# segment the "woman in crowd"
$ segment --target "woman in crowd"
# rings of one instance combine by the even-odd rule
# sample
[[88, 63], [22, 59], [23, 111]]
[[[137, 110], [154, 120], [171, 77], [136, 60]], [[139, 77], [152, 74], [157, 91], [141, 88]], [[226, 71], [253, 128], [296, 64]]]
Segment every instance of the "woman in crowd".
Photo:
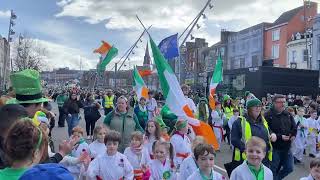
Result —
[[124, 96], [120, 96], [117, 100], [117, 105], [115, 109], [109, 113], [107, 115], [104, 120], [104, 124], [108, 126], [111, 130], [115, 130], [121, 133], [121, 143], [119, 146], [119, 152], [124, 152], [125, 148], [129, 146], [130, 144], [131, 139], [131, 135], [134, 131], [138, 130], [142, 132], [143, 132], [143, 129], [142, 129], [136, 116], [133, 112], [133, 111], [129, 109], [128, 105], [128, 101], [126, 97]]

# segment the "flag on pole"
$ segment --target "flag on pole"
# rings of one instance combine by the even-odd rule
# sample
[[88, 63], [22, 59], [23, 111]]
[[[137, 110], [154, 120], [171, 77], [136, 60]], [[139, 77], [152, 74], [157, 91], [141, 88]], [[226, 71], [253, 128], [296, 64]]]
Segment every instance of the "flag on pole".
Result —
[[216, 63], [213, 75], [212, 76], [210, 83], [209, 96], [209, 105], [212, 110], [216, 109], [215, 108], [215, 99], [214, 97], [217, 85], [222, 81], [223, 72], [223, 68], [221, 56], [219, 54], [219, 56]]
[[167, 62], [157, 46], [155, 44], [150, 36], [150, 40], [151, 48], [153, 53], [154, 61], [156, 65], [158, 73], [160, 83], [163, 94], [166, 100], [166, 104], [173, 113], [179, 117], [187, 119], [189, 124], [192, 126], [194, 131], [197, 135], [202, 136], [206, 139], [207, 143], [211, 144], [217, 150], [219, 147], [217, 140], [213, 132], [211, 127], [206, 123], [200, 121], [194, 118], [194, 115], [185, 98], [181, 89], [178, 81], [173, 71], [170, 66]]
[[98, 65], [97, 69], [99, 73], [105, 71], [106, 67], [110, 62], [118, 53], [118, 49], [113, 46], [112, 46], [108, 43], [104, 41], [102, 41], [102, 45], [98, 48], [94, 50], [94, 53], [98, 53], [101, 54], [102, 58], [102, 60], [100, 64]]
[[147, 99], [148, 99], [148, 89], [145, 84], [136, 67], [134, 67], [133, 76], [133, 87], [137, 95], [139, 101], [141, 97], [143, 97]]
[[170, 60], [174, 58], [179, 56], [178, 43], [178, 33], [173, 35], [172, 35], [162, 40], [158, 46], [161, 52], [165, 58], [165, 59]]
[[95, 53], [100, 53], [101, 55], [105, 54], [110, 50], [112, 46], [108, 43], [104, 41], [100, 41], [102, 42], [102, 45], [98, 48], [93, 51]]
[[111, 48], [106, 54], [103, 58], [102, 62], [98, 65], [98, 72], [104, 72], [106, 68], [106, 67], [115, 56], [117, 56], [118, 52], [118, 49], [113, 46]]

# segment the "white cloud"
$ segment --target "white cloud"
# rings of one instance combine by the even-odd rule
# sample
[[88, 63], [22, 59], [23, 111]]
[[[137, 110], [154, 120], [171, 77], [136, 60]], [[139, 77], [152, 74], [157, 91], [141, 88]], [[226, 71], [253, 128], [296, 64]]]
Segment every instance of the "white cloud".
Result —
[[0, 9], [0, 18], [6, 18], [10, 17], [11, 13], [10, 10], [5, 11], [1, 11]]
[[98, 61], [98, 57], [91, 56], [85, 53], [79, 49], [77, 49], [60, 44], [54, 43], [48, 41], [37, 39], [37, 42], [46, 49], [47, 53], [46, 57], [44, 59], [46, 67], [47, 68], [51, 69], [55, 68], [68, 67], [71, 69], [79, 69], [80, 67], [80, 59], [81, 57], [82, 65], [82, 69], [86, 69], [86, 70], [95, 68]]

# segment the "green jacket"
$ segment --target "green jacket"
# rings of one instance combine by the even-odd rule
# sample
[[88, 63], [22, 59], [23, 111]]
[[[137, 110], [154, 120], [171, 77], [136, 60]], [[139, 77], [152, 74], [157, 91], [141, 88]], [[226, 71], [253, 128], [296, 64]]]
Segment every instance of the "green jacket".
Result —
[[0, 171], [0, 179], [7, 180], [18, 180], [27, 169], [27, 168], [14, 169], [12, 168], [6, 168], [1, 170]]
[[122, 138], [118, 148], [119, 152], [124, 152], [125, 148], [130, 146], [131, 137], [131, 133], [137, 130], [143, 132], [144, 132], [142, 128], [139, 123], [137, 118], [133, 111], [129, 110], [127, 113], [123, 114], [120, 113], [115, 110], [114, 110], [107, 114], [107, 115], [104, 120], [104, 124], [108, 126], [110, 129], [115, 130], [121, 133]]
[[58, 107], [63, 107], [64, 102], [68, 99], [68, 96], [63, 94], [59, 94], [56, 99], [56, 101], [58, 105]]

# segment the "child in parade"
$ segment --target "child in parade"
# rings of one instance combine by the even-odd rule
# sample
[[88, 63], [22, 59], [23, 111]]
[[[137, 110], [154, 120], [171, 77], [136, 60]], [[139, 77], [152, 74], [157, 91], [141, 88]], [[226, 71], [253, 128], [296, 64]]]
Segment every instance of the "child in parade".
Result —
[[317, 149], [316, 148], [318, 132], [319, 124], [317, 120], [317, 112], [315, 111], [310, 111], [310, 117], [306, 120], [307, 122], [308, 130], [307, 143], [307, 147], [309, 147], [309, 156], [314, 158], [317, 153]]
[[308, 129], [307, 128], [306, 120], [304, 117], [304, 107], [299, 107], [297, 110], [297, 115], [295, 116], [295, 120], [297, 127], [297, 134], [295, 139], [293, 142], [292, 151], [294, 158], [294, 162], [296, 163], [300, 163], [303, 158], [303, 153], [305, 149], [306, 146], [307, 134]]
[[46, 134], [38, 127], [33, 123], [31, 119], [27, 118], [23, 118], [15, 122], [8, 131], [7, 135], [4, 141], [3, 148], [4, 146], [4, 152], [8, 160], [8, 166], [0, 171], [0, 179], [7, 180], [18, 180], [21, 175], [30, 167], [39, 163], [43, 161], [47, 158], [48, 154], [47, 150], [48, 143]]
[[[230, 129], [231, 130], [232, 130], [232, 126], [235, 121], [239, 118], [240, 113], [238, 109], [233, 109], [233, 115], [231, 116], [229, 122], [228, 120], [228, 125]], [[230, 135], [230, 140], [231, 138], [231, 133]], [[230, 145], [231, 147], [233, 146], [231, 145]]]
[[320, 180], [320, 158], [315, 158], [311, 160], [310, 165], [310, 174], [306, 177], [301, 178], [300, 180]]
[[148, 121], [148, 112], [146, 106], [146, 98], [142, 97], [141, 97], [137, 106], [135, 106], [134, 111], [134, 112], [136, 115], [142, 128], [145, 129], [147, 121]]
[[68, 169], [75, 179], [81, 179], [82, 177], [81, 173], [82, 173], [83, 163], [87, 158], [89, 151], [89, 146], [86, 142], [83, 137], [84, 133], [84, 129], [79, 126], [77, 126], [72, 129], [72, 134], [71, 138], [78, 138], [79, 140], [78, 142], [72, 151], [70, 155], [64, 157], [62, 161], [60, 163], [66, 167]]
[[208, 180], [206, 179], [223, 180], [226, 179], [219, 173], [215, 171], [214, 172], [213, 166], [214, 168], [214, 161], [215, 155], [214, 148], [211, 146], [213, 145], [205, 144], [199, 144], [195, 147], [194, 151], [194, 154], [196, 162], [198, 166], [198, 169], [191, 174], [187, 179], [188, 180], [203, 179]]
[[254, 136], [253, 136], [247, 141], [245, 151], [247, 156], [247, 160], [245, 160], [242, 164], [232, 171], [231, 175], [230, 180], [269, 180], [273, 179], [273, 175], [271, 170], [262, 163], [262, 160], [265, 158], [266, 154], [266, 144], [264, 140], [258, 137]]
[[[198, 167], [195, 159], [194, 154], [192, 154], [182, 161], [181, 165], [179, 170], [180, 172], [178, 176], [178, 180], [186, 180], [192, 173], [198, 169]], [[201, 136], [196, 136], [196, 137], [192, 142], [192, 148], [191, 146], [193, 153], [195, 148], [197, 145], [202, 144], [206, 143], [204, 138]]]
[[155, 159], [151, 160], [150, 167], [151, 177], [150, 175], [150, 180], [162, 180], [160, 179], [169, 180], [175, 180], [176, 178], [176, 169], [173, 160], [173, 155], [174, 157], [173, 151], [173, 147], [171, 143], [163, 141], [164, 140], [158, 140], [156, 141], [155, 141], [152, 147], [153, 153], [155, 155]]
[[141, 167], [141, 163], [143, 144], [143, 135], [140, 131], [136, 131], [131, 134], [131, 140], [130, 147], [127, 147], [124, 152], [124, 154], [127, 158], [131, 165], [132, 165], [134, 173], [134, 180], [142, 180], [143, 176], [143, 172], [144, 173]]
[[104, 141], [105, 136], [107, 132], [107, 128], [103, 126], [96, 126], [93, 133], [94, 138], [93, 136], [94, 141], [89, 145], [89, 149], [90, 155], [92, 159], [98, 157], [96, 156], [103, 155], [106, 151], [106, 147]]
[[143, 166], [148, 166], [152, 159], [154, 159], [152, 148], [153, 143], [161, 138], [160, 131], [160, 126], [156, 121], [150, 120], [147, 123], [144, 138], [144, 145], [142, 157], [142, 161], [141, 162]]
[[174, 160], [175, 166], [176, 164], [177, 169], [179, 169], [180, 165], [184, 159], [188, 157], [191, 153], [191, 142], [188, 136], [187, 137], [188, 129], [188, 124], [186, 120], [182, 119], [178, 119], [178, 120], [175, 125], [175, 128], [176, 130], [172, 136], [170, 140], [175, 152]]
[[213, 129], [219, 145], [219, 149], [220, 149], [221, 143], [223, 139], [223, 127], [224, 119], [226, 118], [222, 110], [221, 103], [218, 101], [216, 101], [216, 108], [215, 110], [211, 112], [212, 122]]
[[[92, 179], [103, 180], [107, 180], [132, 179], [134, 178], [133, 169], [131, 165], [126, 156], [118, 152], [118, 147], [121, 142], [121, 136], [119, 132], [113, 130], [109, 130], [111, 131], [108, 131], [105, 137], [104, 141], [107, 148], [105, 154], [97, 157], [90, 163], [87, 169], [87, 177]], [[113, 166], [108, 166], [108, 165], [112, 165]]]

